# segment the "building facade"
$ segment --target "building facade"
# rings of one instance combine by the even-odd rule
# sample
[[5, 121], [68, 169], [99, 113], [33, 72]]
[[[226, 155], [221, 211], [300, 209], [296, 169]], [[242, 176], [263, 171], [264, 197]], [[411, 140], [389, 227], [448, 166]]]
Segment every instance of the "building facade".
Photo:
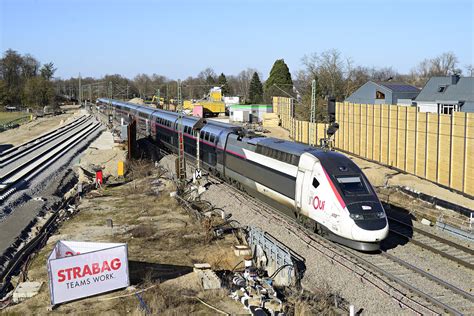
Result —
[[391, 104], [411, 106], [414, 99], [416, 98], [420, 91], [417, 87], [405, 83], [395, 82], [382, 82], [368, 81], [348, 97], [345, 101], [353, 103], [366, 104]]
[[442, 114], [451, 114], [456, 111], [467, 112], [474, 112], [474, 77], [462, 77], [455, 75], [451, 76], [439, 77], [431, 77], [419, 94], [415, 99], [415, 103], [420, 112], [430, 112]]

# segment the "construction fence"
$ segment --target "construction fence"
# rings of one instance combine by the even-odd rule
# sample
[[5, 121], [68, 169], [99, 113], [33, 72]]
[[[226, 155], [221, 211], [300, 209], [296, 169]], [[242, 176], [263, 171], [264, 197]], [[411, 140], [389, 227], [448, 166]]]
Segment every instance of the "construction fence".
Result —
[[[335, 135], [335, 148], [399, 169], [472, 196], [474, 196], [474, 113], [455, 112], [451, 115], [418, 112], [417, 108], [404, 106], [342, 103], [336, 103], [336, 120], [339, 124], [339, 129]], [[274, 110], [280, 117], [282, 127], [290, 131], [290, 137], [296, 141], [316, 145], [319, 139], [325, 137], [326, 124], [305, 122], [294, 119], [292, 99], [275, 96], [273, 100]]]

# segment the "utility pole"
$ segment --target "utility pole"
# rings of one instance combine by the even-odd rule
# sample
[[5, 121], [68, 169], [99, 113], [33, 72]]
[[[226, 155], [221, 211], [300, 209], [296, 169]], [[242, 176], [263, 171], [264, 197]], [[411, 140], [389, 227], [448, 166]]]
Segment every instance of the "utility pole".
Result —
[[178, 191], [182, 192], [186, 183], [186, 172], [185, 155], [184, 150], [183, 127], [182, 123], [183, 113], [182, 103], [181, 86], [181, 80], [178, 80], [178, 85], [177, 89], [178, 95], [178, 106], [177, 104], [178, 118], [177, 132], [178, 136], [178, 161], [177, 165], [178, 185]]
[[316, 81], [314, 78], [312, 81], [312, 87], [311, 106], [310, 127], [310, 132], [309, 139], [310, 145], [315, 145], [317, 140], [313, 139], [317, 136], [315, 134], [316, 114]]
[[113, 97], [113, 86], [111, 80], [109, 83], [109, 98], [112, 99]]
[[82, 94], [81, 79], [81, 75], [79, 72], [79, 94], [78, 98], [79, 102], [79, 105], [82, 106]]
[[156, 92], [157, 106], [158, 109], [160, 105], [160, 88], [158, 88]]

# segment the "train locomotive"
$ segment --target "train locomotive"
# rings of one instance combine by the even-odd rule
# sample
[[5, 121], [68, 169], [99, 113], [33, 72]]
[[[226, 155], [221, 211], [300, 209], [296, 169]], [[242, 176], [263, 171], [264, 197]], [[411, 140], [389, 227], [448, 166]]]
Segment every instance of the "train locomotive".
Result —
[[[373, 188], [359, 167], [350, 159], [339, 153], [294, 142], [247, 133], [239, 126], [208, 120], [199, 133], [200, 149], [200, 158], [204, 169], [217, 176], [240, 187], [251, 195], [273, 206], [285, 214], [300, 221], [328, 239], [357, 250], [370, 252], [379, 250], [381, 241], [388, 235], [388, 223], [384, 209]], [[176, 153], [178, 146], [178, 113], [166, 111], [115, 100], [102, 98], [97, 100], [98, 105], [112, 116], [114, 121], [126, 124], [135, 119], [137, 123], [137, 133], [144, 137], [148, 137], [159, 146]], [[194, 160], [196, 153], [196, 137], [192, 128], [199, 118], [184, 116], [182, 122], [185, 154]]]

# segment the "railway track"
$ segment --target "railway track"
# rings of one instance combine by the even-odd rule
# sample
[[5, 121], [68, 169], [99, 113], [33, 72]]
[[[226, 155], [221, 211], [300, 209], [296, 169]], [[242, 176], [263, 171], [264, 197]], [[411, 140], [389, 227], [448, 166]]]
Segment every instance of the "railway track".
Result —
[[13, 193], [20, 187], [27, 184], [35, 176], [45, 169], [69, 150], [79, 143], [100, 127], [100, 123], [88, 117], [80, 117], [69, 124], [56, 130], [43, 135], [36, 139], [12, 148], [2, 152], [1, 159], [2, 166], [0, 173], [0, 201], [4, 200]]
[[[431, 314], [436, 315], [448, 313], [455, 315], [467, 315], [474, 314], [474, 296], [459, 288], [447, 281], [433, 275], [383, 250], [380, 254], [372, 254], [362, 253], [331, 242], [322, 237], [311, 232], [300, 225], [295, 221], [283, 215], [270, 206], [252, 197], [220, 179], [210, 175], [216, 185], [222, 186], [231, 191], [233, 196], [242, 203], [253, 205], [253, 211], [269, 219], [273, 218], [277, 222], [312, 249], [323, 255], [332, 262], [340, 265], [354, 273], [363, 281], [370, 284], [391, 297], [401, 305], [418, 314]], [[454, 249], [459, 247], [451, 245]]]
[[418, 228], [392, 217], [389, 217], [390, 231], [397, 236], [401, 237], [416, 245], [439, 255], [471, 270], [474, 270], [474, 250], [470, 248], [457, 244], [451, 241], [430, 233], [422, 229]]
[[0, 152], [0, 167], [4, 168], [3, 167], [11, 161], [27, 153], [35, 148], [44, 144], [56, 137], [57, 137], [66, 131], [87, 119], [87, 116], [82, 116], [73, 121], [59, 128], [45, 133], [35, 138], [21, 144]]
[[264, 203], [244, 193], [220, 179], [212, 177], [215, 181], [232, 191], [234, 196], [243, 203], [250, 203], [255, 206], [254, 211], [266, 217], [274, 218], [278, 223], [284, 223], [288, 231], [292, 232], [294, 236], [302, 241], [309, 247], [325, 256], [330, 261], [336, 263], [353, 272], [366, 282], [374, 286], [394, 299], [401, 305], [419, 314], [440, 314], [449, 313], [455, 315], [468, 315], [474, 313], [474, 297], [470, 294], [443, 280], [401, 259], [386, 252], [375, 254], [362, 253], [331, 242], [313, 233], [302, 227], [295, 221], [279, 214], [276, 210]]

